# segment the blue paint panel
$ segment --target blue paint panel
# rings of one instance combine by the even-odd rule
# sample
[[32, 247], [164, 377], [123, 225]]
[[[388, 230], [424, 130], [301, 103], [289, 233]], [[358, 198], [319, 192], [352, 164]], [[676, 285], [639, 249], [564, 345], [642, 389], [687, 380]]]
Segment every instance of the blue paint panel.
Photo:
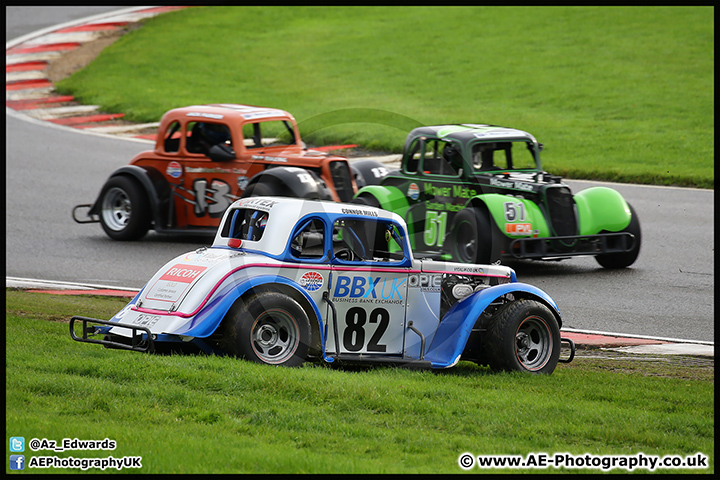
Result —
[[447, 368], [456, 364], [466, 345], [472, 329], [482, 312], [497, 298], [512, 292], [523, 292], [531, 294], [550, 307], [557, 317], [560, 325], [560, 315], [556, 304], [545, 292], [534, 286], [517, 282], [491, 287], [480, 291], [454, 304], [442, 320], [424, 359], [430, 361], [434, 368]]

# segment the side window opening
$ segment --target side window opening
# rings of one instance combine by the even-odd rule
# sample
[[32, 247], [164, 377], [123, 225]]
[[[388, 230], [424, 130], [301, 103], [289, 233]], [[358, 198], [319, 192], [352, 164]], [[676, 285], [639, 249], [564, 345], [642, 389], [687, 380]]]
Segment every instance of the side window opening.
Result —
[[341, 260], [356, 262], [398, 262], [404, 260], [403, 244], [398, 227], [392, 223], [374, 220], [354, 219], [340, 219], [333, 225], [333, 249], [335, 257]]
[[406, 169], [407, 172], [412, 173], [419, 170], [428, 175], [457, 176], [461, 173], [463, 164], [462, 155], [460, 148], [451, 142], [445, 141], [438, 139], [429, 139], [422, 137], [413, 144], [410, 151]]
[[165, 152], [170, 153], [174, 153], [179, 151], [180, 142], [181, 134], [180, 129], [181, 125], [178, 121], [174, 121], [168, 128], [166, 131], [164, 139], [164, 148]]
[[294, 145], [297, 143], [294, 130], [292, 124], [285, 120], [280, 121], [269, 121], [245, 124], [243, 127], [243, 141], [246, 148], [251, 149], [268, 147]]
[[264, 232], [268, 217], [268, 212], [250, 209], [236, 209], [231, 213], [230, 221], [225, 222], [220, 236], [243, 240], [256, 241], [260, 240]]
[[416, 138], [413, 142], [410, 148], [408, 149], [407, 160], [405, 163], [405, 172], [415, 174], [413, 173], [417, 173], [421, 154], [421, 147], [422, 147], [424, 138]]
[[186, 148], [189, 153], [208, 154], [212, 146], [219, 145], [224, 145], [232, 147], [231, 135], [227, 125], [217, 123], [203, 122], [190, 122], [187, 127], [187, 131]]
[[312, 219], [303, 226], [298, 234], [294, 236], [291, 242], [290, 249], [291, 254], [295, 257], [303, 259], [321, 258], [325, 256], [324, 243], [324, 225], [322, 221], [318, 219]]
[[525, 143], [526, 149], [520, 147], [524, 144], [520, 142], [483, 142], [472, 145], [472, 152], [473, 168], [475, 172], [480, 173], [494, 171], [519, 170], [533, 170], [537, 167], [531, 144]]

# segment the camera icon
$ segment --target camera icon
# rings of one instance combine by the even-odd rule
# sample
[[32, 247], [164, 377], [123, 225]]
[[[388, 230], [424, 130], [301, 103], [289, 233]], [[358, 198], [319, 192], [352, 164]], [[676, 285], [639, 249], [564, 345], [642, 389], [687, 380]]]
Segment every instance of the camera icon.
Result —
[[25, 441], [24, 437], [10, 437], [10, 451], [13, 452], [23, 452], [25, 449]]

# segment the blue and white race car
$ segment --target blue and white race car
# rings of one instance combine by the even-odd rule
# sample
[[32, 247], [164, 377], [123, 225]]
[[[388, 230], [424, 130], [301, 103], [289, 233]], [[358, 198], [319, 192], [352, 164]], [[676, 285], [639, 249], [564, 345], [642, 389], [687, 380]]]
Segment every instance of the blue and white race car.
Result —
[[[571, 362], [575, 348], [570, 340], [560, 338], [561, 319], [557, 306], [547, 293], [533, 286], [518, 282], [513, 269], [498, 265], [478, 265], [413, 258], [406, 223], [399, 215], [369, 206], [287, 198], [253, 197], [238, 200], [226, 211], [212, 245], [177, 257], [161, 268], [128, 305], [108, 321], [77, 316], [70, 321], [70, 333], [74, 340], [139, 351], [190, 347], [210, 353], [230, 355], [265, 364], [296, 366], [309, 359], [334, 363], [375, 362], [443, 369], [466, 359], [495, 369], [552, 373], [559, 361]], [[568, 358], [560, 359], [561, 341], [570, 347]]]

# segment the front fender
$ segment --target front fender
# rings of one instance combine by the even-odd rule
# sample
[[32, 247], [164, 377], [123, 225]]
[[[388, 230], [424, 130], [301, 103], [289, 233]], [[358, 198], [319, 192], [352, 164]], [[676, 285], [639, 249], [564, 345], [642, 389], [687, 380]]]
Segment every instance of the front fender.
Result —
[[629, 206], [620, 193], [611, 188], [598, 186], [585, 189], [574, 195], [578, 213], [579, 235], [593, 235], [602, 231], [617, 232], [624, 230], [630, 223], [632, 215]]
[[542, 211], [534, 201], [500, 194], [482, 194], [472, 198], [468, 204], [482, 202], [486, 206], [495, 224], [502, 233], [513, 238], [526, 237], [536, 232], [539, 237], [550, 237], [550, 230]]
[[556, 317], [559, 327], [561, 323], [559, 310], [555, 302], [547, 293], [536, 287], [525, 283], [516, 282], [487, 288], [473, 294], [454, 304], [441, 321], [432, 342], [424, 358], [431, 362], [434, 368], [447, 368], [456, 364], [465, 348], [471, 332], [479, 317], [492, 302], [498, 298], [509, 293], [533, 298], [547, 305]]
[[374, 185], [370, 185], [359, 189], [355, 197], [368, 196], [375, 198], [379, 204], [379, 208], [394, 212], [404, 217], [409, 205], [407, 198], [401, 190], [392, 186]]

